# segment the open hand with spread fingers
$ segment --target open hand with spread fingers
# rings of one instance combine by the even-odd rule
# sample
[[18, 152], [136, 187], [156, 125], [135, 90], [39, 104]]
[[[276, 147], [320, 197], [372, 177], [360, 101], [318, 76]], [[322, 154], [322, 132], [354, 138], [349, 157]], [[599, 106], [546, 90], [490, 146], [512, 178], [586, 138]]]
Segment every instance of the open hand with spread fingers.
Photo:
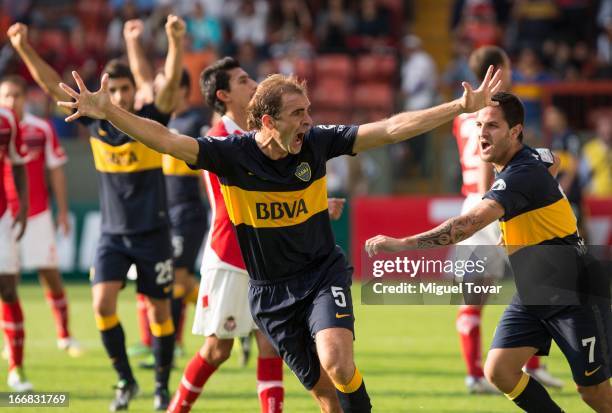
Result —
[[365, 249], [369, 257], [372, 257], [377, 254], [381, 252], [398, 252], [406, 249], [406, 247], [403, 239], [399, 239], [390, 237], [383, 235], [378, 235], [367, 240], [365, 244]]
[[110, 105], [112, 105], [108, 91], [108, 73], [103, 75], [101, 81], [101, 86], [99, 90], [95, 92], [90, 92], [85, 85], [82, 79], [75, 70], [72, 74], [80, 91], [78, 92], [64, 83], [60, 83], [60, 88], [75, 100], [73, 101], [58, 101], [56, 105], [77, 111], [65, 118], [65, 122], [71, 122], [83, 116], [95, 119], [105, 119], [106, 115], [105, 109]]
[[502, 82], [502, 70], [499, 69], [493, 73], [495, 67], [491, 65], [488, 69], [484, 79], [478, 89], [474, 90], [468, 82], [461, 82], [464, 90], [461, 100], [461, 104], [465, 111], [465, 112], [470, 113], [477, 111], [487, 106], [498, 106], [497, 102], [490, 100], [493, 95], [501, 90]]

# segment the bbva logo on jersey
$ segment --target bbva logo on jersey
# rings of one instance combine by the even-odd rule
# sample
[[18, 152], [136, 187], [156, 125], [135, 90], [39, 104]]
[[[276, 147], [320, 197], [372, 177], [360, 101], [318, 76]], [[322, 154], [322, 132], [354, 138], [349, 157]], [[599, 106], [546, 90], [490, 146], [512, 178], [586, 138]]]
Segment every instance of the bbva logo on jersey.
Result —
[[311, 179], [312, 175], [311, 169], [308, 163], [306, 162], [302, 162], [297, 166], [295, 174], [300, 180], [307, 182]]
[[256, 209], [257, 219], [261, 220], [272, 219], [293, 218], [297, 217], [301, 214], [308, 214], [308, 210], [305, 201], [301, 199], [291, 202], [256, 203]]
[[506, 184], [504, 180], [502, 179], [497, 179], [493, 184], [491, 188], [491, 190], [496, 191], [501, 191], [506, 189]]

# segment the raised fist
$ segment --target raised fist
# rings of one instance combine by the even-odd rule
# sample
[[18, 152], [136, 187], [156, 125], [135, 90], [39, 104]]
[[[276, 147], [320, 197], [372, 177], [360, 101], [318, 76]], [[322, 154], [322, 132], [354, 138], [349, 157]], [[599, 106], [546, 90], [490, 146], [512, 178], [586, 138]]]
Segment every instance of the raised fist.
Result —
[[27, 26], [21, 23], [16, 23], [11, 25], [7, 31], [7, 34], [13, 47], [16, 48], [20, 47], [27, 43], [27, 32], [28, 30]]
[[178, 16], [170, 14], [172, 15], [168, 15], [167, 21], [165, 27], [166, 33], [169, 38], [178, 39], [184, 37], [186, 30], [186, 25], [183, 19]]
[[144, 24], [142, 20], [138, 19], [132, 19], [125, 22], [123, 30], [123, 35], [126, 40], [134, 40], [139, 38], [142, 36], [144, 29]]

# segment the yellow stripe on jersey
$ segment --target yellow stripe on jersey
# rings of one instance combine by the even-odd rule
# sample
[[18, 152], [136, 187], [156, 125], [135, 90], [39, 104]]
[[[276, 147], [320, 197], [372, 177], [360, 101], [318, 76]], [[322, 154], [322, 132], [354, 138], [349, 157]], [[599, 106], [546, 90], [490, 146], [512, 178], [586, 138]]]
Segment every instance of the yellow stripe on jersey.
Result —
[[94, 158], [95, 166], [99, 172], [112, 173], [128, 173], [160, 168], [162, 164], [161, 159], [161, 154], [136, 141], [130, 142], [117, 146], [113, 146], [103, 142], [99, 139], [90, 136], [90, 142]]
[[532, 100], [540, 99], [542, 94], [542, 88], [539, 84], [535, 83], [516, 83], [512, 88], [512, 92], [516, 95], [523, 99]]
[[549, 205], [523, 213], [507, 221], [500, 221], [500, 225], [505, 245], [510, 246], [520, 246], [535, 245], [554, 238], [562, 238], [577, 232], [577, 225], [575, 216], [567, 199], [563, 196], [561, 199]]
[[220, 185], [230, 219], [236, 225], [244, 224], [257, 228], [273, 228], [297, 225], [307, 221], [310, 217], [327, 209], [327, 189], [326, 178], [325, 175], [303, 190], [282, 192], [271, 192], [249, 191], [234, 186]]
[[569, 151], [555, 151], [555, 153], [559, 159], [559, 172], [568, 171], [574, 171], [576, 168], [576, 163], [572, 155]]
[[200, 170], [193, 170], [187, 166], [187, 164], [183, 161], [166, 154], [162, 155], [162, 167], [164, 175], [181, 176], [199, 176]]

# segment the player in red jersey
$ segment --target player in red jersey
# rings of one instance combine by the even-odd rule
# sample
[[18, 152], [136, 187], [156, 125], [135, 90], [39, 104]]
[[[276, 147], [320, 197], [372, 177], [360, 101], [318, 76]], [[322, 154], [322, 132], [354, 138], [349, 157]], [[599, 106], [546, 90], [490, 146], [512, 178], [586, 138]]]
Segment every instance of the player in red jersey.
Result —
[[[462, 207], [462, 215], [470, 210], [481, 201], [483, 194], [489, 190], [493, 181], [493, 170], [491, 165], [481, 160], [476, 122], [476, 113], [465, 113], [454, 119], [453, 126], [453, 133], [456, 138], [461, 165], [463, 184], [460, 192], [466, 197]], [[487, 382], [484, 376], [481, 359], [481, 335], [480, 330], [482, 305], [462, 305], [459, 310], [456, 322], [456, 327], [460, 337], [460, 345], [467, 369], [466, 385], [470, 393], [497, 393], [496, 389]], [[501, 48], [493, 46], [485, 46], [475, 50], [470, 57], [469, 64], [476, 77], [482, 81], [490, 64], [503, 71], [501, 91], [511, 89], [511, 64], [507, 55]], [[474, 253], [473, 247], [497, 245], [500, 237], [499, 227], [495, 221], [457, 245], [464, 245], [457, 252], [467, 254]], [[535, 356], [525, 365], [528, 373], [546, 386], [558, 388], [562, 387], [563, 382], [552, 376], [539, 362], [539, 357]], [[489, 262], [486, 274], [491, 277], [499, 277], [503, 275], [504, 260], [500, 258]]]
[[[32, 384], [26, 379], [23, 369], [24, 324], [23, 314], [17, 292], [19, 265], [18, 257], [17, 242], [23, 235], [26, 229], [28, 210], [28, 192], [25, 166], [26, 158], [26, 147], [21, 138], [18, 119], [12, 110], [0, 107], [0, 297], [2, 301], [2, 319], [4, 339], [8, 349], [8, 357], [9, 371], [7, 383], [12, 390], [22, 392], [32, 390]], [[4, 183], [4, 163], [7, 158], [11, 161], [14, 179], [20, 202], [20, 208], [14, 219], [8, 207]], [[13, 231], [17, 225], [19, 229], [17, 233]]]
[[[18, 76], [8, 76], [0, 80], [0, 105], [12, 109], [20, 119], [19, 125], [22, 138], [28, 150], [28, 155], [26, 164], [29, 190], [29, 202], [28, 225], [20, 244], [21, 267], [36, 269], [45, 290], [45, 296], [50, 306], [56, 322], [57, 344], [59, 349], [67, 351], [69, 355], [75, 357], [81, 354], [80, 344], [70, 335], [68, 325], [68, 303], [58, 266], [57, 248], [55, 238], [55, 232], [49, 204], [45, 170], [49, 168], [49, 178], [58, 209], [56, 223], [65, 235], [69, 232], [68, 208], [65, 177], [63, 167], [67, 160], [65, 153], [59, 142], [53, 126], [47, 121], [25, 112], [26, 86], [25, 80]], [[15, 215], [19, 209], [19, 202], [13, 183], [8, 162], [5, 166], [5, 184], [10, 208]]]

